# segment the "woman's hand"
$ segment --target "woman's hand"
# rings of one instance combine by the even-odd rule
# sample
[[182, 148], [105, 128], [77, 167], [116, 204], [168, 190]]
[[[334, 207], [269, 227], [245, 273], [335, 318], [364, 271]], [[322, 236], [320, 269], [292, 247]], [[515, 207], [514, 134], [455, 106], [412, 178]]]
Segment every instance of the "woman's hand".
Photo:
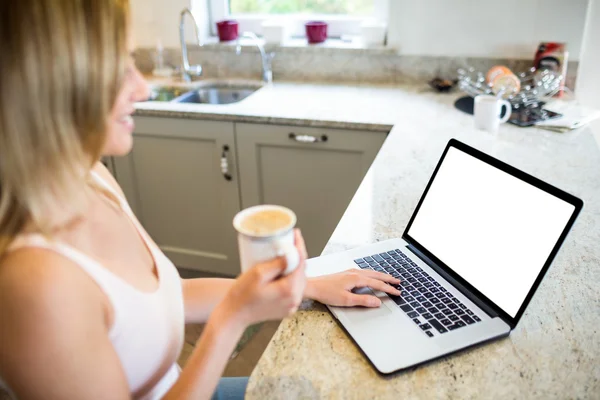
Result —
[[352, 269], [342, 272], [310, 279], [307, 283], [305, 297], [318, 301], [324, 304], [335, 306], [354, 306], [377, 307], [381, 305], [380, 299], [372, 295], [357, 294], [350, 292], [356, 288], [369, 287], [392, 295], [399, 296], [401, 292], [387, 283], [397, 285], [401, 281], [389, 275], [371, 270]]
[[293, 272], [286, 276], [280, 276], [286, 268], [285, 258], [280, 257], [270, 261], [256, 265], [245, 272], [238, 278], [225, 297], [222, 305], [231, 312], [244, 323], [248, 325], [267, 320], [276, 320], [284, 318], [294, 313], [301, 303], [306, 284], [305, 268], [306, 252], [304, 241], [299, 230], [295, 229], [295, 244], [299, 254], [299, 265]]

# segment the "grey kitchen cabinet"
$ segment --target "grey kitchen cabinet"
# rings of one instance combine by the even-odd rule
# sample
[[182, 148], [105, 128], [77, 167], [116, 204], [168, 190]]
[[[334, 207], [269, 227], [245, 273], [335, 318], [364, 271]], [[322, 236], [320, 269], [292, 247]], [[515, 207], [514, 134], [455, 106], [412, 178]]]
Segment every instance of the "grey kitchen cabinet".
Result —
[[310, 257], [317, 256], [321, 253], [384, 141], [387, 134], [383, 132], [377, 132], [244, 123], [238, 123], [235, 127], [238, 154], [242, 208], [260, 204], [279, 204], [290, 208], [297, 214], [299, 226], [302, 230]]
[[[240, 208], [240, 198], [237, 173], [233, 123], [144, 116], [135, 116], [134, 146], [131, 153], [125, 157], [114, 157], [115, 175], [139, 220], [164, 253], [179, 267], [232, 276], [237, 275], [240, 271], [236, 235], [231, 221]], [[229, 179], [225, 177], [221, 167], [222, 156], [229, 162]]]

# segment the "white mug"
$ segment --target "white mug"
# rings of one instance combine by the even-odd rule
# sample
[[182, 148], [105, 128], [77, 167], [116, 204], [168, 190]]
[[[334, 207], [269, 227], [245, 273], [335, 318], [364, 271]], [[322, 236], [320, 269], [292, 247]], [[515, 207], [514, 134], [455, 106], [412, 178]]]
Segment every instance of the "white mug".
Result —
[[[512, 109], [511, 104], [507, 101], [492, 95], [479, 95], [475, 97], [474, 106], [475, 125], [477, 129], [481, 129], [493, 133], [497, 132], [500, 123], [506, 122], [510, 117]], [[505, 115], [502, 118], [500, 117], [503, 106], [506, 107]]]
[[[295, 246], [294, 239], [294, 230], [297, 220], [295, 213], [291, 210], [285, 207], [274, 205], [260, 205], [245, 209], [236, 214], [233, 220], [233, 224], [238, 234], [238, 242], [242, 273], [246, 271], [250, 268], [259, 263], [265, 262], [281, 256], [285, 257], [286, 263], [286, 268], [283, 274], [286, 275], [295, 270], [299, 264], [299, 254]], [[265, 210], [274, 210], [283, 212], [289, 215], [291, 220], [290, 224], [266, 235], [259, 235], [244, 229], [241, 223], [245, 218], [254, 213]]]

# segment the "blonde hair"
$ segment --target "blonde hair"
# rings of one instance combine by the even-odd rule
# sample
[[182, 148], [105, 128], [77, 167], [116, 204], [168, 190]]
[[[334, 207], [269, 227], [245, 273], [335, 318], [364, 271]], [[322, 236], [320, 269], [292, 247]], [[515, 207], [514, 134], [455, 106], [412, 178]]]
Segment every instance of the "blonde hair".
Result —
[[71, 203], [81, 192], [89, 169], [100, 158], [105, 139], [109, 116], [125, 74], [127, 51], [127, 28], [129, 16], [129, 0], [20, 0], [1, 3], [0, 8], [0, 169], [0, 258], [17, 234], [22, 231], [26, 223], [31, 223], [35, 229], [47, 233], [53, 229], [51, 211], [55, 206], [77, 207]]

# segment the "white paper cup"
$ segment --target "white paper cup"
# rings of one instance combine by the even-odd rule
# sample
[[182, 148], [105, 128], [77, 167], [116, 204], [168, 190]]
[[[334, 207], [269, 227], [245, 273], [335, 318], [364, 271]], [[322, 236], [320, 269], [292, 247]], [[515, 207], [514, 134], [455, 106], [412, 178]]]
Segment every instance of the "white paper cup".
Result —
[[[242, 273], [246, 271], [250, 268], [257, 264], [271, 260], [278, 257], [285, 257], [286, 261], [286, 268], [283, 275], [289, 274], [299, 266], [299, 255], [294, 242], [294, 230], [297, 220], [295, 213], [291, 210], [285, 207], [274, 205], [259, 205], [242, 210], [234, 217], [233, 222], [234, 227], [238, 233], [238, 242], [241, 266]], [[274, 210], [288, 214], [291, 218], [290, 224], [268, 234], [261, 235], [245, 230], [242, 226], [242, 221], [251, 214], [267, 210]]]

